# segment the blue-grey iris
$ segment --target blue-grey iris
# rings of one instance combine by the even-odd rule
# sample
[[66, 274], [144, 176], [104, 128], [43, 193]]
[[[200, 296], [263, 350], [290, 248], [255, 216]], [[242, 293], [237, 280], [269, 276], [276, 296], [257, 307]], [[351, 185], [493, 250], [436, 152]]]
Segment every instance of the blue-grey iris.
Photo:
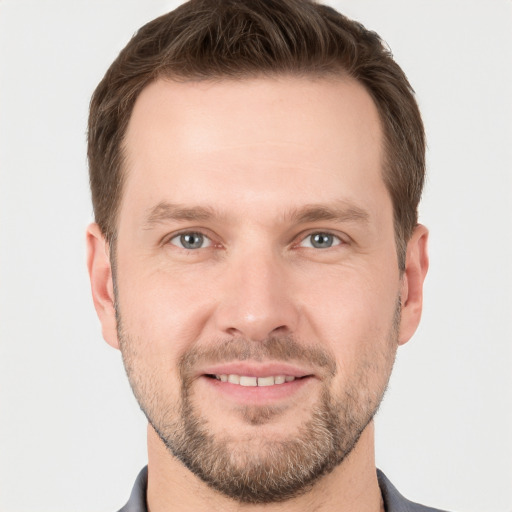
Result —
[[180, 242], [184, 248], [189, 249], [196, 249], [201, 248], [204, 242], [204, 236], [199, 233], [187, 233], [180, 236]]
[[311, 236], [311, 245], [316, 248], [329, 248], [333, 245], [334, 239], [333, 235], [326, 233], [317, 233], [312, 235]]

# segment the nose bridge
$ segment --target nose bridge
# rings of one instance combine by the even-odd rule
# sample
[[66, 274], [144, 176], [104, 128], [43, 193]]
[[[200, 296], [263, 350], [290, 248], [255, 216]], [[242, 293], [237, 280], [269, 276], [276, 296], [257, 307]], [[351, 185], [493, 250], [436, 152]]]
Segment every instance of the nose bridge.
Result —
[[258, 246], [234, 252], [230, 257], [223, 280], [225, 287], [217, 311], [217, 327], [225, 334], [241, 336], [253, 340], [262, 340], [273, 334], [289, 334], [295, 330], [298, 318], [298, 313], [290, 292], [290, 282], [285, 263], [280, 255], [269, 247], [262, 247], [260, 243]]

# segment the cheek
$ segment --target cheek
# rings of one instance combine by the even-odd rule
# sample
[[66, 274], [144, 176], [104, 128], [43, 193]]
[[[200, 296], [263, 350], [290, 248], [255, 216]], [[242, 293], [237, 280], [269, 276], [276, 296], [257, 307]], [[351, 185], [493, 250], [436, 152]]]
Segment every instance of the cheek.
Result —
[[353, 266], [340, 267], [329, 269], [321, 275], [318, 273], [314, 282], [304, 282], [300, 291], [304, 308], [316, 311], [315, 315], [322, 324], [333, 324], [344, 330], [356, 325], [365, 326], [366, 330], [379, 330], [380, 326], [387, 323], [394, 312], [396, 303], [400, 288], [398, 273], [385, 268], [357, 268]]
[[399, 289], [398, 273], [383, 270], [369, 269], [365, 270], [345, 267], [321, 277], [322, 286], [312, 287], [302, 290], [301, 310], [306, 321], [306, 327], [313, 330], [308, 336], [312, 335], [331, 348], [342, 371], [347, 370], [377, 351], [383, 353], [389, 350], [390, 340], [393, 336]]
[[207, 315], [208, 307], [205, 300], [212, 293], [194, 279], [189, 279], [180, 272], [162, 272], [159, 268], [149, 272], [146, 267], [136, 269], [128, 265], [119, 267], [118, 302], [122, 320], [123, 330], [133, 338], [137, 339], [145, 359], [151, 360], [157, 365], [163, 364], [175, 366], [176, 362], [194, 340], [199, 337]]

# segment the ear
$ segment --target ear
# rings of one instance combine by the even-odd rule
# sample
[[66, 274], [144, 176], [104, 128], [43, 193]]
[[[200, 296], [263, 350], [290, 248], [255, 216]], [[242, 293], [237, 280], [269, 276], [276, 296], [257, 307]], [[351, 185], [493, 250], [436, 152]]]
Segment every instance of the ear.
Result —
[[102, 326], [102, 333], [105, 340], [110, 345], [115, 348], [119, 349], [119, 344], [117, 334], [117, 325], [114, 304], [114, 296], [112, 274], [109, 253], [109, 247], [98, 225], [94, 223], [87, 228], [86, 238], [87, 248], [87, 263], [91, 286], [93, 300], [96, 311]]
[[428, 268], [428, 254], [427, 249], [428, 231], [425, 226], [418, 224], [415, 228], [411, 238], [407, 245], [406, 260], [406, 267], [402, 279], [401, 296], [402, 306], [400, 327], [398, 340], [400, 345], [406, 343], [412, 336], [416, 330], [420, 321], [422, 311], [423, 297], [423, 284]]

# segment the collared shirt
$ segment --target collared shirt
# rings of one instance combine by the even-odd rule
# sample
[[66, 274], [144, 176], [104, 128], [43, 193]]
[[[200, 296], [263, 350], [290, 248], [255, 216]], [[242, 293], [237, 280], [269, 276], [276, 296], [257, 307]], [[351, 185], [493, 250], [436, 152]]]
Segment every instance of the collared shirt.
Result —
[[[443, 511], [424, 506], [410, 501], [403, 497], [380, 470], [377, 470], [378, 480], [385, 507], [386, 512], [443, 512]], [[147, 465], [139, 474], [137, 478], [128, 502], [119, 512], [147, 512], [146, 498], [147, 482]]]

